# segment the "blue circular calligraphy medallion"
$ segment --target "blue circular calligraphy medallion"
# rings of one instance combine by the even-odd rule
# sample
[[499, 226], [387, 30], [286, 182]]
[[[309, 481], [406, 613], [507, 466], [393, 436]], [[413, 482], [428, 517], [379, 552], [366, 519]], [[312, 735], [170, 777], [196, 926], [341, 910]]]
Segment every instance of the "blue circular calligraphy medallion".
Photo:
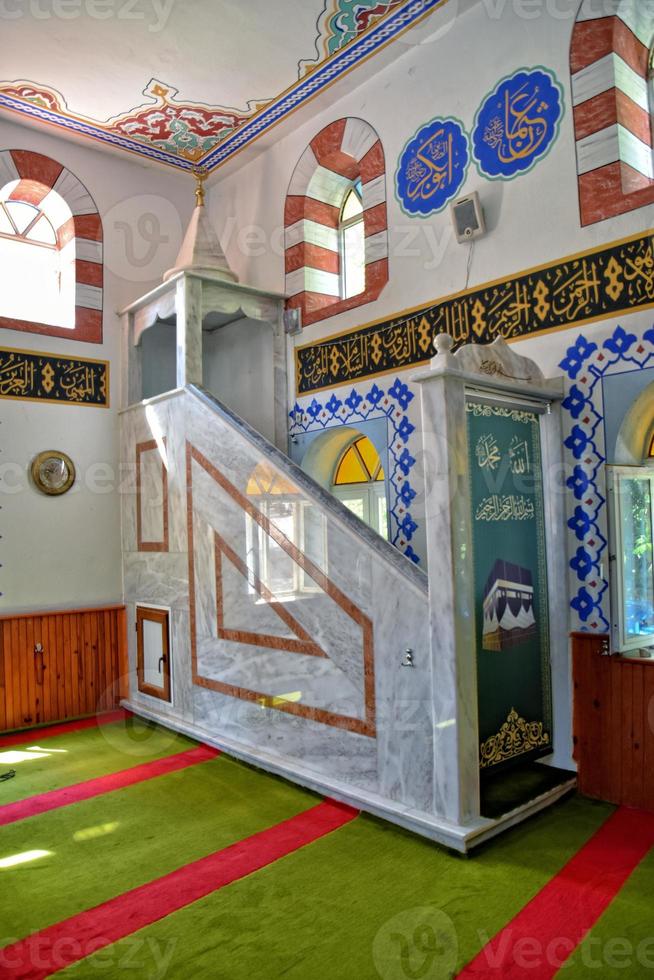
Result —
[[397, 199], [405, 213], [425, 217], [443, 210], [447, 203], [456, 196], [464, 181], [470, 160], [469, 141], [462, 124], [454, 118], [436, 118], [425, 125], [407, 142], [401, 154], [395, 178]]
[[491, 179], [511, 179], [531, 169], [539, 159], [546, 155], [558, 136], [564, 105], [562, 88], [551, 71], [543, 68], [519, 70], [499, 83], [495, 89], [483, 102], [476, 115], [472, 136], [473, 154], [479, 172]]

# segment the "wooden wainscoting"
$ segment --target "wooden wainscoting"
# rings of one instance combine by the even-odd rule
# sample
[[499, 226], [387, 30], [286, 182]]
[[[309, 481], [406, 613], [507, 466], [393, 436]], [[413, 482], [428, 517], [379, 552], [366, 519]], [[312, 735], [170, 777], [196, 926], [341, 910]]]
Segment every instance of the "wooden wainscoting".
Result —
[[124, 606], [109, 606], [104, 608], [71, 610], [0, 617], [0, 732], [89, 715], [117, 707], [121, 697], [127, 696], [127, 661], [126, 612]]
[[590, 797], [626, 805], [654, 810], [654, 662], [602, 654], [608, 647], [608, 637], [574, 632], [572, 639], [574, 702], [573, 730], [580, 792]]

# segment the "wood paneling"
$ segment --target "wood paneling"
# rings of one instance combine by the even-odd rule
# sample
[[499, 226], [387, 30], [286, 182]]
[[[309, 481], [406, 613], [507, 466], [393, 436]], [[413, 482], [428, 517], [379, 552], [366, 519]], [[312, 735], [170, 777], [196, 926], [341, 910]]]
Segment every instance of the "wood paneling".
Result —
[[71, 610], [0, 617], [0, 732], [93, 714], [115, 708], [127, 693], [127, 657], [126, 614], [124, 605], [103, 608]]
[[609, 637], [578, 633], [572, 635], [574, 702], [573, 731], [580, 793], [614, 803], [654, 810], [654, 662], [643, 660], [603, 655]]

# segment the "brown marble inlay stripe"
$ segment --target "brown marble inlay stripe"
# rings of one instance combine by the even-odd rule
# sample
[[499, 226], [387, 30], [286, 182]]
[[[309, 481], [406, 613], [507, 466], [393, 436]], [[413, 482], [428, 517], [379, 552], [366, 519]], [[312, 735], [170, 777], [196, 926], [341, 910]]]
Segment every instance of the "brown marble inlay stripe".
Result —
[[[214, 529], [215, 548], [216, 594], [218, 638], [285, 651], [327, 658], [327, 654], [312, 638], [297, 620], [273, 594], [218, 533]], [[276, 614], [285, 625], [296, 634], [297, 639], [225, 628], [222, 565], [223, 554], [234, 565], [246, 581], [252, 585], [256, 592]]]
[[[187, 441], [186, 446], [187, 508], [191, 653], [194, 684], [243, 700], [257, 703], [310, 720], [371, 737], [376, 737], [375, 715], [376, 711], [375, 690], [373, 623], [344, 593], [222, 474], [203, 454]], [[198, 673], [193, 520], [193, 490], [192, 467], [193, 460], [255, 521], [354, 622], [361, 626], [363, 637], [364, 689], [365, 720], [351, 717], [319, 708], [287, 701], [282, 698], [204, 677]]]

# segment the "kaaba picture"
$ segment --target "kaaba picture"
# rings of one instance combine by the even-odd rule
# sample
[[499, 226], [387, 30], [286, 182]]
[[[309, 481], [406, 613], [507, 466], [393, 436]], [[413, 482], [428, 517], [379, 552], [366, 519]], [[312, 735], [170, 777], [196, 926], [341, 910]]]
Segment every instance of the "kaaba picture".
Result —
[[483, 607], [483, 649], [489, 651], [499, 651], [508, 649], [526, 641], [536, 633], [536, 622], [533, 603], [534, 595], [532, 574], [529, 569], [498, 559], [495, 563], [485, 585]]

